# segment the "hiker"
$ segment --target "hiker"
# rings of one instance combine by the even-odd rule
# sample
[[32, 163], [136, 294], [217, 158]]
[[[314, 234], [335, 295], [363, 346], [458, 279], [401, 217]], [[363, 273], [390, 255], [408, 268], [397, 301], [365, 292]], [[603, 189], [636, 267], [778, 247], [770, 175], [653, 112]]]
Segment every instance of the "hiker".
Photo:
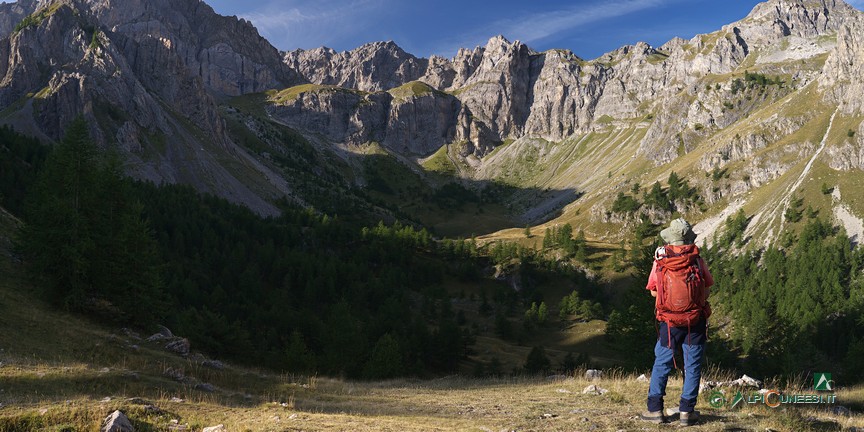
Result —
[[669, 374], [675, 365], [674, 352], [681, 350], [684, 360], [684, 383], [678, 411], [680, 424], [690, 426], [698, 420], [699, 412], [694, 410], [698, 396], [706, 339], [707, 319], [712, 312], [707, 301], [713, 279], [705, 262], [699, 255], [699, 249], [694, 243], [696, 236], [687, 220], [679, 218], [671, 222], [669, 226], [661, 231], [660, 235], [666, 244], [655, 251], [655, 258], [646, 288], [656, 298], [655, 309], [658, 326], [658, 339], [654, 348], [655, 360], [651, 375], [647, 403], [647, 412], [640, 414], [643, 420], [660, 423], [670, 420], [677, 412], [673, 409], [664, 409], [664, 397]]

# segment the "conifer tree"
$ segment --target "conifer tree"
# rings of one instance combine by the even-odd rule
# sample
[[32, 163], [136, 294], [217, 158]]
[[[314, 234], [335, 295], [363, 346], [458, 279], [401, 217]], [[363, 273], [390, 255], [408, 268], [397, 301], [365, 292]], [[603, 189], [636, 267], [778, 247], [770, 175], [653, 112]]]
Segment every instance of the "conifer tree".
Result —
[[81, 117], [70, 124], [65, 137], [50, 155], [29, 200], [22, 243], [31, 271], [41, 280], [51, 300], [73, 310], [87, 310], [115, 320], [142, 324], [158, 319], [162, 304], [158, 253], [147, 223], [141, 216], [143, 207], [131, 197], [127, 181], [123, 179], [119, 161], [116, 157], [108, 157], [97, 149], [89, 137], [87, 124]]

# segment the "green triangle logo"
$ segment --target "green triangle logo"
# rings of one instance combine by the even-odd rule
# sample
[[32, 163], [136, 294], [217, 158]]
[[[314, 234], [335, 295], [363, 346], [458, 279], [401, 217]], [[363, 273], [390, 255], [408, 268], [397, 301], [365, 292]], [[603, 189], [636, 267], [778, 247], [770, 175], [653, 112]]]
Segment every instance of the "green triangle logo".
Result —
[[833, 382], [832, 378], [831, 373], [814, 373], [814, 389], [818, 391], [833, 391]]

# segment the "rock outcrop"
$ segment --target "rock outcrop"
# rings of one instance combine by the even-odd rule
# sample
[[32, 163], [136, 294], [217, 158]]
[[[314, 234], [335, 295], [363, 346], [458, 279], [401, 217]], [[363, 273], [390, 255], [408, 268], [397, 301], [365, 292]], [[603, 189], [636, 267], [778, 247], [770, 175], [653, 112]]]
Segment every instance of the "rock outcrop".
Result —
[[282, 122], [305, 132], [322, 135], [331, 141], [357, 145], [373, 142], [377, 142], [397, 153], [418, 157], [426, 156], [455, 139], [459, 101], [454, 97], [438, 91], [421, 82], [413, 82], [386, 92], [368, 93], [336, 87], [304, 86], [286, 91], [275, 97], [276, 102], [270, 109], [271, 115]]
[[286, 64], [303, 75], [308, 81], [322, 85], [331, 85], [371, 92], [390, 89], [418, 79], [425, 73], [430, 60], [420, 59], [408, 53], [391, 41], [366, 44], [354, 50], [340, 53], [325, 47], [309, 50], [298, 50], [285, 53], [283, 59]]
[[[696, 36], [689, 40], [676, 38], [656, 49], [644, 43], [623, 47], [588, 62], [563, 49], [537, 53], [519, 41], [511, 42], [501, 36], [494, 37], [483, 47], [461, 50], [452, 60], [434, 56], [428, 60], [413, 57], [391, 42], [368, 44], [352, 51], [338, 53], [326, 48], [285, 53], [285, 61], [315, 84], [332, 85], [366, 91], [379, 91], [419, 80], [456, 96], [460, 103], [452, 105], [459, 110], [455, 140], [468, 141], [474, 155], [481, 156], [505, 140], [532, 137], [558, 142], [572, 135], [600, 128], [615, 120], [631, 120], [650, 115], [652, 119], [640, 146], [640, 153], [657, 163], [667, 162], [678, 156], [682, 143], [685, 151], [691, 151], [699, 137], [685, 132], [696, 127], [724, 127], [740, 119], [740, 114], [728, 113], [719, 97], [712, 98], [696, 84], [707, 75], [727, 74], [735, 70], [753, 50], [778, 46], [786, 38], [813, 38], [840, 32], [838, 39], [843, 48], [824, 67], [839, 70], [837, 77], [864, 76], [850, 60], [860, 58], [854, 24], [861, 14], [840, 0], [805, 1], [801, 0], [773, 0], [757, 5], [747, 17], [710, 34]], [[381, 71], [388, 71], [388, 80], [382, 79]], [[294, 106], [299, 112], [304, 109], [302, 103]], [[309, 108], [320, 113], [320, 104]]]
[[253, 191], [218, 161], [228, 154], [266, 178], [276, 176], [259, 164], [253, 164], [228, 137], [225, 124], [218, 111], [216, 99], [295, 84], [301, 78], [283, 63], [279, 54], [248, 22], [217, 15], [209, 6], [197, 0], [111, 2], [107, 0], [40, 0], [0, 6], [0, 31], [7, 34], [0, 42], [0, 104], [4, 109], [14, 104], [21, 115], [7, 116], [6, 122], [47, 139], [58, 140], [72, 120], [82, 114], [91, 126], [91, 137], [102, 147], [117, 147], [127, 156], [130, 175], [157, 182], [184, 183], [248, 206], [262, 214], [277, 214], [277, 209], [265, 200], [290, 192], [275, 184], [268, 190]]
[[119, 410], [113, 412], [104, 420], [100, 432], [133, 432], [135, 430], [127, 416]]

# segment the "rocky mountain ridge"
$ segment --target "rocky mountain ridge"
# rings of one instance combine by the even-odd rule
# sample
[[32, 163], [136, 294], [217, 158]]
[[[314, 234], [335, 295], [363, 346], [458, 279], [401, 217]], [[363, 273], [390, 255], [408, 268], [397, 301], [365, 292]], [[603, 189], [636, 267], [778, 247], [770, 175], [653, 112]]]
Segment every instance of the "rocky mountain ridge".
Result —
[[[302, 131], [321, 131], [317, 118], [328, 118], [329, 141], [359, 145], [365, 140], [383, 142], [390, 151], [422, 162], [441, 149], [401, 134], [397, 139], [388, 138], [389, 125], [434, 121], [450, 158], [469, 169], [458, 169], [461, 177], [549, 189], [549, 198], [518, 197], [527, 220], [541, 220], [562, 202], [556, 191], [588, 190], [582, 204], [570, 207], [591, 210], [574, 217], [578, 224], [608, 227], [609, 218], [603, 217], [617, 192], [633, 182], [651, 182], [668, 174], [670, 165], [681, 171], [728, 173], [717, 180], [697, 180], [699, 192], [708, 206], [734, 201], [782, 177], [814, 152], [827, 135], [830, 145], [819, 156], [831, 169], [858, 169], [862, 145], [860, 123], [861, 109], [862, 13], [840, 0], [803, 1], [772, 0], [757, 5], [748, 16], [715, 32], [685, 40], [676, 38], [657, 48], [641, 43], [623, 47], [592, 60], [584, 60], [567, 50], [535, 51], [521, 42], [494, 36], [485, 46], [459, 52], [453, 59], [411, 57], [393, 43], [370, 44], [342, 54], [330, 52], [327, 63], [317, 64], [314, 74], [298, 69], [314, 85], [354, 86], [351, 102], [319, 102], [335, 94], [334, 88], [304, 87], [289, 99], [273, 99], [268, 109], [277, 119]], [[371, 109], [389, 85], [428, 85], [432, 89], [399, 102], [399, 112]], [[836, 127], [823, 129], [838, 104], [849, 132], [841, 140]], [[285, 53], [290, 64], [310, 63], [313, 51]], [[389, 76], [392, 81], [382, 82], [368, 71], [395, 70], [412, 71]], [[447, 104], [426, 103], [436, 89], [435, 98], [451, 98]], [[321, 79], [336, 75], [353, 77], [350, 81]], [[351, 131], [350, 136], [335, 131]]]
[[[20, 109], [6, 121], [25, 131], [52, 141], [59, 138], [71, 120], [82, 113], [92, 126], [91, 133], [99, 145], [119, 147], [128, 157], [133, 175], [153, 181], [190, 183], [200, 190], [218, 194], [269, 215], [277, 210], [266, 201], [289, 192], [276, 181], [259, 190], [237, 179], [237, 174], [228, 172], [218, 158], [231, 157], [263, 177], [278, 178], [243, 153], [227, 136], [224, 121], [218, 112], [218, 100], [225, 97], [291, 85], [302, 81], [280, 58], [277, 50], [261, 37], [249, 22], [217, 15], [207, 4], [197, 0], [165, 1], [127, 1], [120, 6], [107, 0], [30, 1], [4, 5], [0, 11], [0, 76], [0, 105]], [[8, 24], [25, 15], [13, 26]]]
[[[704, 76], [727, 74], [736, 69], [752, 51], [766, 48], [787, 38], [812, 38], [836, 33], [844, 24], [855, 20], [858, 12], [841, 1], [801, 2], [773, 1], [758, 5], [746, 18], [710, 35], [699, 35], [688, 41], [675, 39], [656, 49], [644, 43], [623, 47], [592, 61], [585, 61], [566, 49], [538, 53], [518, 41], [510, 42], [500, 35], [490, 39], [486, 46], [460, 52], [451, 60], [433, 57], [427, 60], [412, 56], [391, 42], [367, 44], [355, 50], [339, 53], [326, 48], [285, 53], [285, 59], [312, 83], [345, 87], [367, 92], [383, 91], [416, 80], [455, 96], [461, 103], [454, 106], [461, 118], [477, 118], [477, 125], [459, 123], [462, 129], [472, 128], [485, 131], [470, 140], [476, 156], [481, 157], [505, 140], [529, 137], [556, 141], [595, 129], [600, 118], [631, 119], [655, 112], [671, 114], [657, 116], [641, 145], [641, 153], [657, 162], [669, 162], [675, 149], [658, 145], [682, 131], [672, 125], [680, 115], [680, 92], [687, 89], [687, 97], [701, 97], [699, 90], [690, 88]], [[731, 123], [720, 113], [687, 112], [688, 124]], [[461, 134], [460, 138], [470, 138], [470, 134]]]
[[[612, 197], [636, 183], [649, 184], [675, 171], [698, 173], [726, 171], [727, 177], [695, 181], [706, 206], [728, 204], [782, 177], [831, 136], [820, 158], [834, 170], [857, 170], [862, 166], [862, 39], [862, 14], [840, 0], [771, 0], [757, 5], [748, 16], [713, 33], [672, 40], [657, 48], [640, 41], [588, 61], [563, 48], [537, 52], [521, 42], [495, 36], [485, 46], [461, 50], [452, 59], [415, 57], [391, 42], [376, 42], [342, 53], [327, 48], [279, 53], [246, 20], [220, 16], [200, 0], [131, 0], [120, 5], [108, 0], [25, 0], [0, 6], [0, 106], [4, 107], [3, 122], [47, 140], [57, 140], [70, 120], [81, 113], [93, 124], [93, 135], [102, 146], [118, 146], [127, 157], [131, 174], [148, 180], [186, 183], [244, 204], [265, 215], [279, 212], [272, 203], [281, 198], [303, 204], [305, 183], [284, 167], [285, 158], [298, 158], [314, 178], [325, 171], [346, 189], [365, 186], [369, 173], [361, 154], [365, 145], [376, 143], [418, 175], [441, 168], [476, 190], [497, 183], [515, 190], [506, 203], [519, 225], [560, 216], [594, 228], [596, 232], [614, 232], [606, 222], [633, 220], [623, 216], [607, 217]], [[285, 126], [302, 133], [319, 156], [284, 145]], [[825, 130], [835, 106], [840, 108], [839, 126]], [[580, 203], [561, 209], [580, 195]]]

